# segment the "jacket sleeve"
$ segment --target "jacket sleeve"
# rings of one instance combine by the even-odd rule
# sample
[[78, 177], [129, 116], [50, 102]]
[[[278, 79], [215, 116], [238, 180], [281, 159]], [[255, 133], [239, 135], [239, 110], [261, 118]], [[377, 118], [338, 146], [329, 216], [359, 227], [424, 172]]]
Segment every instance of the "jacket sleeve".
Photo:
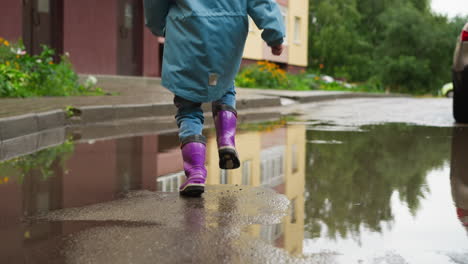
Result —
[[259, 29], [263, 29], [262, 36], [263, 40], [270, 46], [276, 46], [282, 44], [285, 36], [285, 27], [283, 18], [281, 12], [277, 3], [273, 0], [248, 0], [247, 12], [254, 21]]
[[144, 4], [145, 22], [146, 26], [150, 29], [153, 34], [157, 36], [164, 36], [165, 34], [166, 22], [166, 18], [169, 10], [170, 4], [170, 0], [144, 0]]

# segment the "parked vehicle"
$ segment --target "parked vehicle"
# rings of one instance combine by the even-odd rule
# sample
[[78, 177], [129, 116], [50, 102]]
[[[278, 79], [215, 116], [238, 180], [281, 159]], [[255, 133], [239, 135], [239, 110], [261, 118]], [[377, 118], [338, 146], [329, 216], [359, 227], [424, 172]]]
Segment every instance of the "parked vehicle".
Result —
[[451, 83], [448, 83], [443, 86], [442, 87], [440, 92], [442, 96], [449, 97], [447, 98], [452, 98], [453, 96], [453, 82], [449, 82]]
[[460, 36], [457, 43], [454, 56], [453, 69], [452, 67], [453, 77], [454, 92], [453, 101], [453, 114], [456, 121], [463, 123], [468, 123], [468, 22], [464, 27]]

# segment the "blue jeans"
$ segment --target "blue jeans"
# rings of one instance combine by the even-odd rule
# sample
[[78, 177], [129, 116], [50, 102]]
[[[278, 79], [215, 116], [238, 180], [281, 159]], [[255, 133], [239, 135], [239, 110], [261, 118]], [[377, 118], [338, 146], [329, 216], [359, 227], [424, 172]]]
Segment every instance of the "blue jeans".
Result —
[[[181, 141], [185, 138], [192, 136], [198, 135], [202, 135], [202, 133], [204, 122], [204, 118], [203, 111], [201, 107], [202, 103], [193, 102], [177, 96], [175, 96], [174, 103], [178, 109], [177, 113], [175, 117], [179, 128], [179, 138]], [[215, 109], [216, 105], [226, 105], [236, 110], [236, 93], [233, 85], [219, 100], [212, 102], [213, 109]]]

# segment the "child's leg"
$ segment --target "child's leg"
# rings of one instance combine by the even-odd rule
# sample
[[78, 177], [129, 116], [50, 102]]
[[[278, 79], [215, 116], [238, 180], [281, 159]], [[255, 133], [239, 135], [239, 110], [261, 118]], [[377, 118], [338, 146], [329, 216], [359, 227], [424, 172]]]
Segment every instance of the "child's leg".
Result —
[[205, 157], [206, 153], [206, 139], [202, 134], [204, 119], [201, 107], [201, 103], [192, 102], [176, 96], [174, 99], [174, 103], [178, 109], [176, 117], [178, 128], [179, 126], [179, 138], [181, 143], [182, 155], [184, 162], [184, 169], [187, 179], [185, 183], [180, 186], [180, 192], [182, 195], [193, 196], [199, 196], [203, 193], [206, 179]]
[[[234, 85], [218, 100], [213, 102], [213, 106], [227, 106], [231, 108], [231, 109], [235, 111], [236, 107], [236, 93]], [[214, 110], [216, 108], [213, 108], [213, 112]]]
[[179, 138], [181, 143], [185, 140], [190, 137], [197, 136], [202, 136], [202, 133], [204, 122], [203, 110], [201, 108], [201, 103], [192, 102], [177, 96], [174, 99], [174, 103], [178, 109], [176, 117], [177, 124], [179, 128]]
[[215, 124], [217, 134], [217, 138], [219, 157], [219, 166], [223, 169], [235, 169], [240, 167], [240, 161], [235, 146], [235, 137], [237, 121], [236, 100], [236, 93], [233, 85], [232, 88], [219, 100], [215, 101], [212, 105]]

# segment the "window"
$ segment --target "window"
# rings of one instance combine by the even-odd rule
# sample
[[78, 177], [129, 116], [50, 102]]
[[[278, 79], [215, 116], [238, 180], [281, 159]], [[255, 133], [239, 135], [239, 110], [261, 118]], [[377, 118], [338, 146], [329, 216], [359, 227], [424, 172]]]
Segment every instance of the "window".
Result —
[[177, 173], [166, 175], [168, 176], [162, 176], [157, 178], [157, 191], [162, 192], [177, 192], [179, 187], [185, 179], [185, 175], [184, 171], [182, 171]]
[[263, 150], [261, 153], [261, 184], [267, 186], [273, 187], [283, 183], [284, 179], [284, 166], [285, 146], [279, 146]]
[[301, 18], [299, 17], [295, 17], [294, 22], [294, 43], [299, 44], [301, 41]]
[[268, 243], [272, 244], [279, 238], [280, 238], [283, 233], [283, 230], [282, 223], [279, 224], [262, 226], [260, 232], [260, 238], [264, 241], [268, 242]]
[[242, 162], [242, 185], [249, 185], [252, 183], [250, 182], [251, 176], [251, 163], [253, 163], [249, 160]]
[[228, 175], [227, 170], [220, 170], [220, 184], [228, 184]]

